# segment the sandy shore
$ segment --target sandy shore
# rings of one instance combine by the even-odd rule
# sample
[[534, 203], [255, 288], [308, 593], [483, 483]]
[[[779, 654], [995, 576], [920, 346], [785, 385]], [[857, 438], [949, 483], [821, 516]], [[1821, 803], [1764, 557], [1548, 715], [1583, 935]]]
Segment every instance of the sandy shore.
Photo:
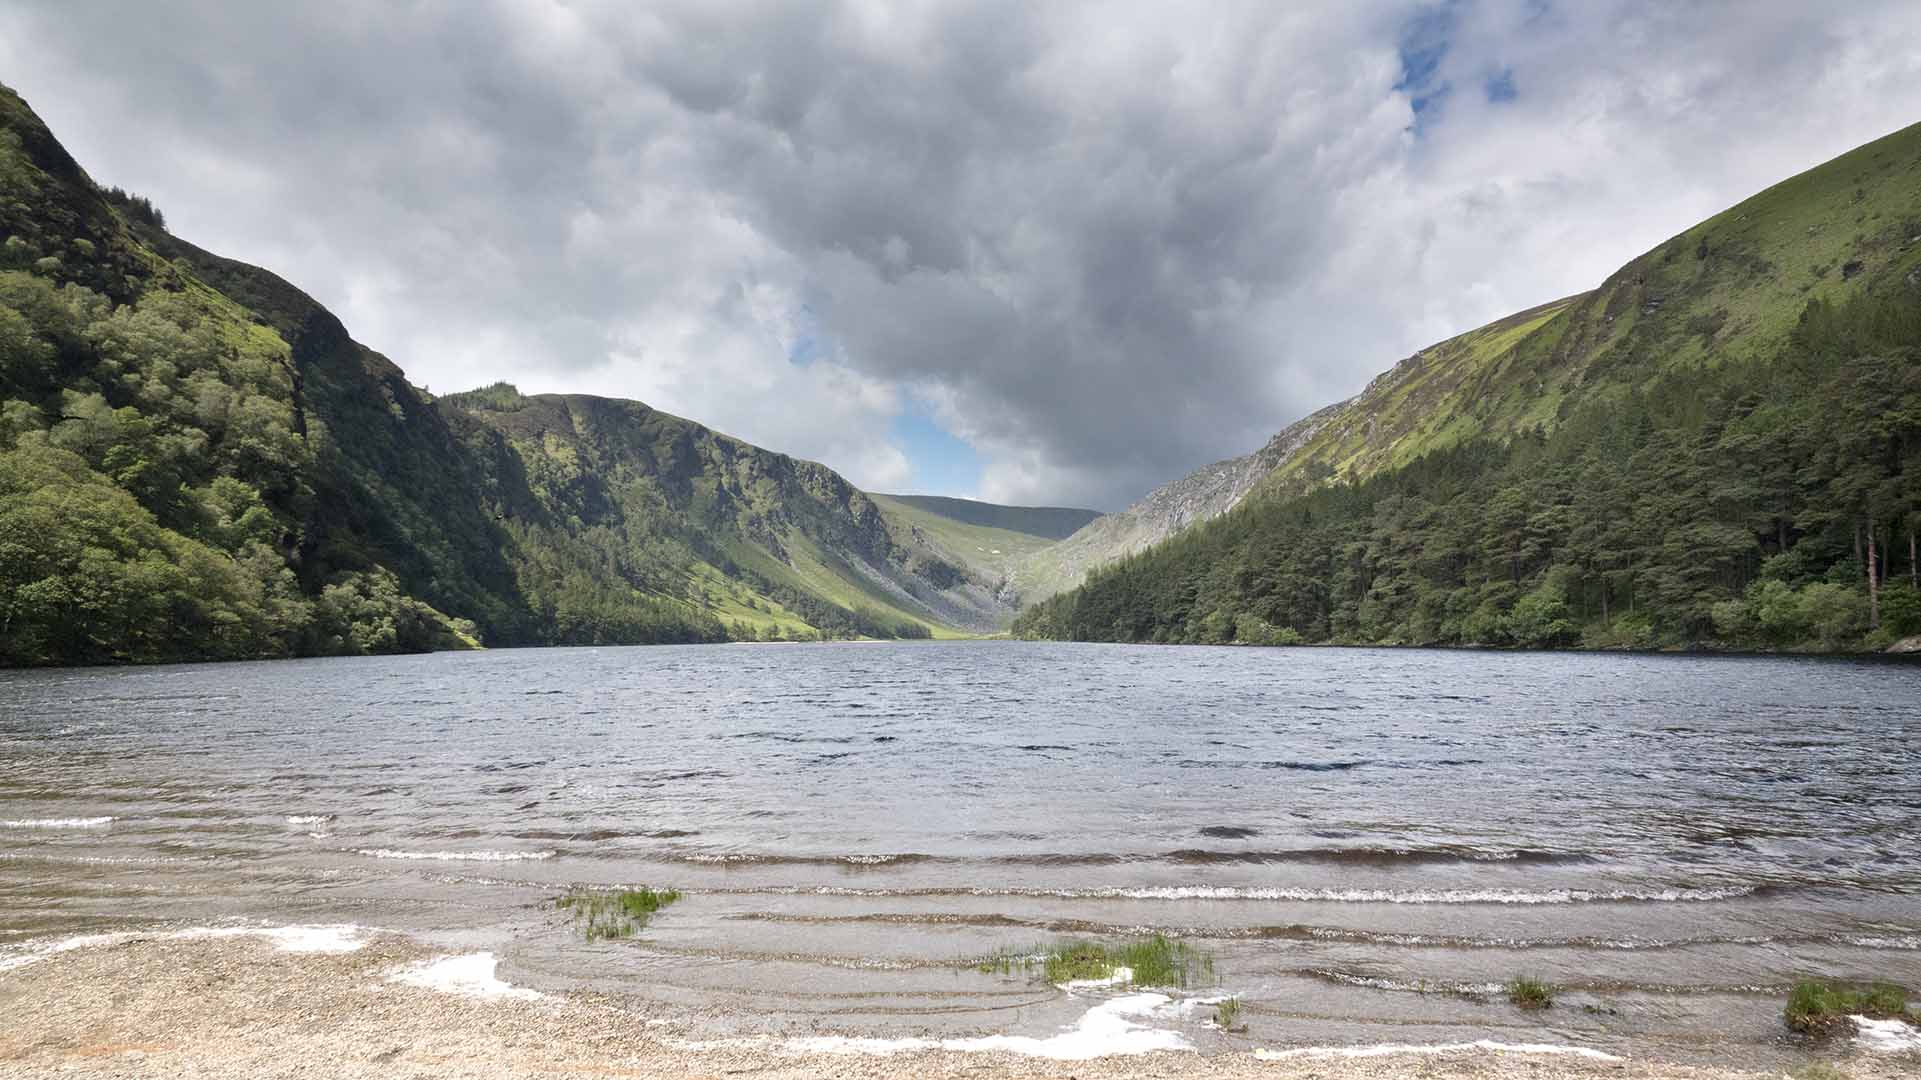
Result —
[[[1254, 1052], [1206, 1055], [1168, 1052], [1082, 1061], [1060, 1061], [1001, 1053], [922, 1050], [886, 1054], [828, 1053], [764, 1039], [704, 1041], [682, 1021], [655, 1020], [586, 995], [540, 995], [487, 982], [485, 964], [440, 969], [474, 977], [466, 993], [394, 980], [396, 971], [419, 970], [436, 958], [409, 941], [388, 935], [344, 943], [322, 935], [311, 941], [260, 936], [116, 937], [0, 971], [0, 1076], [335, 1077], [890, 1077], [1047, 1078], [1194, 1077], [1336, 1080], [1385, 1077], [1474, 1078], [1484, 1077], [1747, 1080], [1764, 1074], [1568, 1056], [1467, 1050], [1361, 1058], [1308, 1056], [1265, 1061]], [[1917, 1075], [1921, 1060], [1850, 1056], [1841, 1066], [1858, 1080]]]

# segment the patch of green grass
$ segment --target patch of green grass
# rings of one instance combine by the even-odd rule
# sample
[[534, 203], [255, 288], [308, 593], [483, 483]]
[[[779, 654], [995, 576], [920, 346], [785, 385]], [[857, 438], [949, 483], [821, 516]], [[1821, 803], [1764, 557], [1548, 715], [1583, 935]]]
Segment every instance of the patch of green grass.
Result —
[[1240, 1022], [1242, 1011], [1242, 1003], [1238, 997], [1229, 997], [1215, 1004], [1215, 1023], [1224, 1031], [1233, 1032], [1245, 1029]]
[[1918, 1019], [1908, 1012], [1906, 990], [1892, 984], [1878, 983], [1863, 985], [1836, 984], [1818, 980], [1803, 980], [1793, 987], [1784, 1011], [1784, 1021], [1790, 1029], [1807, 1034], [1825, 1035], [1847, 1030], [1851, 1014], [1880, 1019], [1896, 1018], [1910, 1020]]
[[1554, 1000], [1554, 992], [1552, 987], [1539, 979], [1529, 976], [1518, 976], [1507, 985], [1506, 994], [1511, 1004], [1523, 1009], [1535, 1010], [1551, 1008]]
[[1850, 1080], [1849, 1074], [1832, 1064], [1821, 1062], [1816, 1062], [1799, 1067], [1788, 1074], [1791, 1080]]
[[616, 891], [576, 888], [554, 901], [557, 909], [570, 912], [574, 921], [589, 941], [627, 938], [646, 926], [652, 915], [680, 899], [682, 894], [676, 890], [656, 890], [649, 888]]
[[1047, 982], [1058, 984], [1069, 982], [1112, 979], [1125, 968], [1127, 986], [1185, 988], [1214, 978], [1212, 954], [1161, 935], [1119, 943], [1091, 941], [1066, 941], [1027, 950], [1002, 952], [977, 964], [983, 972], [1007, 974], [1041, 968]]

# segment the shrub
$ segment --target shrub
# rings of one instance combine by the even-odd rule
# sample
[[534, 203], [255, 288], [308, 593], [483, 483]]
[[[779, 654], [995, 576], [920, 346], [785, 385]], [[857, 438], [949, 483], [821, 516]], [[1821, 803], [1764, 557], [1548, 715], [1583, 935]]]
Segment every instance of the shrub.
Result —
[[1784, 1023], [1792, 1030], [1806, 1034], [1829, 1035], [1846, 1031], [1850, 1028], [1849, 1016], [1858, 1015], [1881, 1019], [1894, 1018], [1910, 1019], [1905, 990], [1892, 984], [1878, 983], [1859, 986], [1832, 983], [1816, 980], [1803, 980], [1793, 987], [1784, 1010]]
[[1528, 976], [1518, 976], [1506, 986], [1506, 994], [1510, 1002], [1519, 1008], [1533, 1010], [1552, 1008], [1554, 998], [1553, 988], [1541, 980]]

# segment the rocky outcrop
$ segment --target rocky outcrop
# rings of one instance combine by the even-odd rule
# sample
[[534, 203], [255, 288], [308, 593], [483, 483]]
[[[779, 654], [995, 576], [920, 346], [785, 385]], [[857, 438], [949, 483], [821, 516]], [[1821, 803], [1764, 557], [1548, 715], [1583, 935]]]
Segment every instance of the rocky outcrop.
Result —
[[1036, 554], [1017, 570], [1012, 582], [1023, 603], [1030, 603], [1078, 585], [1090, 572], [1106, 564], [1141, 551], [1193, 525], [1224, 514], [1240, 503], [1269, 474], [1287, 462], [1345, 407], [1345, 401], [1322, 409], [1289, 426], [1252, 454], [1213, 463], [1155, 490], [1125, 510], [1097, 518], [1058, 544]]

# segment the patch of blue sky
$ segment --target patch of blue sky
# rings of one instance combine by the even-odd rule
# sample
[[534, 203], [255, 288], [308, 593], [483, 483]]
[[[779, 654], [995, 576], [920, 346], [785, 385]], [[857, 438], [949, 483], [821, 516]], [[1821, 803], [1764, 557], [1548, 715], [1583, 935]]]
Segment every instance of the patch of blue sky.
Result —
[[925, 407], [915, 402], [895, 416], [890, 428], [890, 438], [908, 457], [912, 470], [912, 478], [907, 493], [973, 498], [979, 487], [985, 464], [974, 448], [942, 427]]

